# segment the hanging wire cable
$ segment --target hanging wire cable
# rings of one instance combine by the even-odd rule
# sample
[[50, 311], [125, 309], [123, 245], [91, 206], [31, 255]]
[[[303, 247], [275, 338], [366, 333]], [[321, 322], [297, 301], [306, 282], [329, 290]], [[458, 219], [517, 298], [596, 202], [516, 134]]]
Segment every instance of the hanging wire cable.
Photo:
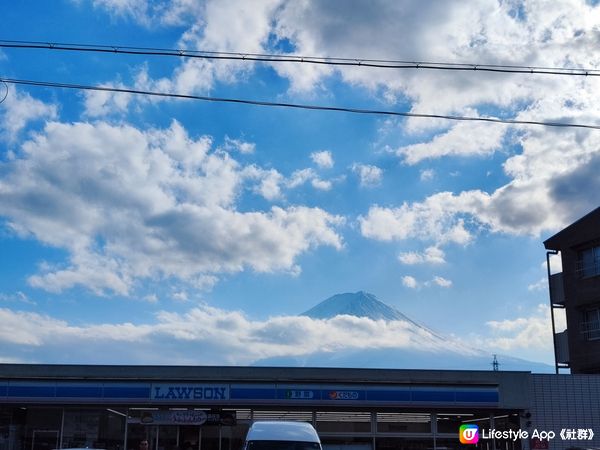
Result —
[[1, 104], [5, 101], [7, 97], [9, 92], [9, 88], [7, 83], [2, 80], [0, 80], [3, 84], [4, 85], [6, 90], [4, 95], [2, 99], [0, 100], [0, 104]]
[[303, 104], [264, 101], [245, 99], [202, 96], [152, 91], [88, 85], [4, 78], [0, 78], [0, 81], [11, 84], [93, 91], [98, 91], [141, 95], [170, 98], [188, 99], [213, 102], [243, 104], [259, 106], [287, 108], [309, 110], [343, 112], [358, 114], [395, 116], [419, 118], [430, 118], [460, 121], [471, 121], [521, 125], [533, 125], [551, 127], [596, 129], [600, 129], [600, 125], [574, 123], [504, 119], [492, 117], [476, 117], [449, 115], [416, 113], [385, 110], [379, 110]]
[[599, 77], [600, 69], [552, 67], [513, 65], [505, 65], [412, 61], [373, 59], [328, 57], [307, 56], [284, 54], [269, 54], [207, 51], [196, 51], [192, 50], [102, 45], [79, 44], [67, 43], [53, 43], [30, 41], [22, 41], [0, 40], [0, 48], [40, 49], [85, 52], [93, 52], [138, 55], [167, 56], [221, 60], [255, 61], [260, 62], [279, 63], [283, 62], [338, 66], [355, 66], [369, 68], [400, 69], [415, 69], [509, 73]]

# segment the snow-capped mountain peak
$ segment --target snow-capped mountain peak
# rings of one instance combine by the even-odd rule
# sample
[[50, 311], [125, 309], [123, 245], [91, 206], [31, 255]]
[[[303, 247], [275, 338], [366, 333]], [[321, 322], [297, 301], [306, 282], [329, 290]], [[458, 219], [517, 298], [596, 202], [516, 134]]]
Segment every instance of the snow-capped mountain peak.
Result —
[[375, 320], [401, 320], [410, 321], [410, 319], [397, 310], [378, 300], [375, 295], [363, 291], [359, 291], [355, 293], [345, 293], [333, 295], [305, 312], [300, 315], [302, 315], [317, 319], [327, 319], [332, 318], [338, 315], [350, 315], [358, 317], [366, 317]]

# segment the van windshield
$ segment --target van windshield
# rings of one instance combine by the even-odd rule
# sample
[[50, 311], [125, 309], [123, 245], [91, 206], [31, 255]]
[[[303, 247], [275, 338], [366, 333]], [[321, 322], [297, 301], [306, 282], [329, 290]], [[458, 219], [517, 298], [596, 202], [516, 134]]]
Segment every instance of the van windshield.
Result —
[[266, 440], [254, 440], [248, 442], [247, 450], [322, 450], [319, 444], [315, 442], [282, 441]]

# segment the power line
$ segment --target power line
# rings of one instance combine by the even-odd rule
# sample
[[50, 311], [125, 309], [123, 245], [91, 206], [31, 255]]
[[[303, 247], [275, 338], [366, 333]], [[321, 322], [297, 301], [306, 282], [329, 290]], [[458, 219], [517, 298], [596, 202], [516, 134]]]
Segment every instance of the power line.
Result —
[[213, 102], [243, 104], [259, 106], [289, 108], [308, 110], [328, 111], [361, 114], [395, 116], [419, 118], [430, 118], [460, 121], [471, 121], [521, 125], [532, 125], [552, 127], [600, 129], [600, 125], [543, 121], [536, 121], [505, 119], [490, 117], [476, 117], [449, 115], [416, 113], [402, 112], [398, 111], [366, 109], [293, 103], [273, 102], [245, 99], [202, 96], [152, 91], [87, 85], [18, 79], [0, 78], [0, 82], [18, 85], [24, 85], [82, 90], [111, 92], [171, 98], [188, 99]]
[[5, 87], [6, 90], [4, 95], [2, 99], [0, 100], [0, 104], [2, 104], [6, 99], [8, 95], [9, 91], [9, 89], [8, 84], [1, 80], [0, 80]]
[[552, 67], [516, 65], [504, 65], [415, 61], [351, 58], [308, 56], [284, 54], [271, 54], [207, 51], [198, 51], [192, 50], [105, 45], [99, 45], [29, 41], [0, 40], [0, 48], [40, 49], [85, 52], [93, 52], [138, 55], [165, 56], [219, 60], [232, 60], [277, 63], [283, 62], [338, 66], [354, 66], [370, 68], [399, 69], [415, 69], [510, 73], [599, 77], [600, 69]]

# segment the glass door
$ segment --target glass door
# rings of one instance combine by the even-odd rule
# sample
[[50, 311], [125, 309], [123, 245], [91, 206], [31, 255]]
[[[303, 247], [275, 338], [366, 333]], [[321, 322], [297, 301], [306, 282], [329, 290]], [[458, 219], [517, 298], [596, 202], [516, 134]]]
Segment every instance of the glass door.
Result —
[[178, 426], [174, 425], [148, 425], [146, 432], [149, 444], [149, 450], [179, 450], [179, 439]]
[[32, 450], [53, 450], [58, 448], [59, 430], [33, 430], [32, 437]]

